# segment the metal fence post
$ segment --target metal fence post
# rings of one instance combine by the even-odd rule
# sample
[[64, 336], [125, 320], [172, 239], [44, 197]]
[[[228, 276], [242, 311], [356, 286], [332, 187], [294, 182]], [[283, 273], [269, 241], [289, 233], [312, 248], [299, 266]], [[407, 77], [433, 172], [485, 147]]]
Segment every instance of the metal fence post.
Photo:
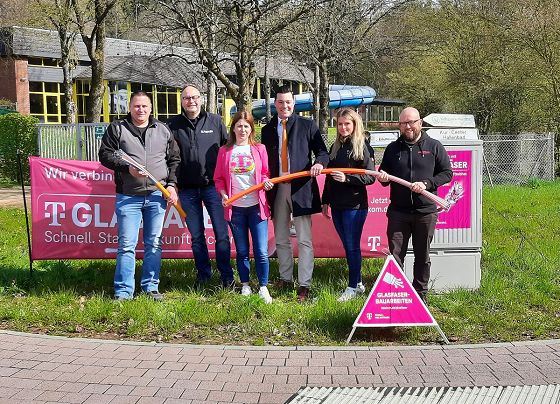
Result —
[[83, 143], [81, 133], [81, 124], [79, 123], [75, 125], [75, 132], [77, 148], [77, 159], [79, 160], [83, 160], [83, 156], [82, 151]]

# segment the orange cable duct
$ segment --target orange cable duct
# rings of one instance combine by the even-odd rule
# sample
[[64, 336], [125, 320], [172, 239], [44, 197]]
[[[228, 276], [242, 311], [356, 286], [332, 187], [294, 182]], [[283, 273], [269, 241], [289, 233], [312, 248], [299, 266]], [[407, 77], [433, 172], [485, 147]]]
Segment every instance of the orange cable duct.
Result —
[[[321, 170], [321, 174], [329, 174], [336, 170], [347, 174], [365, 174], [377, 177], [381, 174], [378, 171], [355, 168], [328, 168]], [[257, 184], [231, 197], [225, 201], [225, 205], [228, 206], [244, 196], [253, 192], [259, 191], [264, 188], [264, 181], [263, 183]], [[293, 180], [299, 178], [310, 176], [310, 171], [302, 171], [270, 179], [269, 181], [276, 184]], [[431, 200], [444, 210], [448, 211], [450, 207], [450, 203], [438, 196], [424, 189], [421, 194]], [[400, 184], [410, 189], [413, 184], [396, 176], [389, 175], [389, 180]]]

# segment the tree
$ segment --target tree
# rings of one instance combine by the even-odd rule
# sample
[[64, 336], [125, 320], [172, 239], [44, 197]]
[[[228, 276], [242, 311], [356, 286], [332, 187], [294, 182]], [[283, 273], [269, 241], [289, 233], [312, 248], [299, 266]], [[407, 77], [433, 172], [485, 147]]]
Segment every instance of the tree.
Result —
[[4, 0], [0, 2], [0, 27], [6, 27], [16, 25], [40, 25], [46, 21], [39, 15], [32, 15], [30, 5], [27, 0]]
[[55, 0], [51, 1], [41, 0], [35, 0], [37, 4], [55, 28], [58, 34], [61, 51], [61, 58], [60, 63], [63, 73], [63, 79], [62, 88], [64, 96], [64, 103], [66, 111], [66, 123], [70, 124], [75, 123], [76, 115], [76, 106], [73, 99], [73, 88], [72, 77], [73, 61], [72, 54], [76, 35], [72, 28], [72, 0]]
[[[523, 59], [530, 64], [535, 89], [541, 94], [546, 94], [542, 104], [547, 113], [549, 121], [556, 132], [560, 134], [560, 4], [556, 2], [546, 2], [535, 0], [521, 0], [513, 2], [508, 2], [511, 14], [507, 25], [509, 33], [517, 45], [517, 51], [529, 56]], [[557, 146], [560, 139], [556, 139]]]
[[354, 69], [361, 60], [376, 54], [382, 47], [376, 47], [370, 36], [377, 24], [410, 0], [393, 1], [387, 0], [330, 0], [314, 8], [313, 12], [309, 13], [303, 24], [306, 28], [304, 30], [292, 25], [292, 38], [289, 42], [289, 50], [295, 59], [305, 61], [308, 66], [312, 66], [316, 69], [318, 78], [313, 88], [315, 104], [319, 106], [319, 127], [322, 133], [327, 133], [329, 113], [329, 86], [333, 76], [342, 77]]
[[[167, 42], [174, 43], [181, 42], [189, 44], [198, 50], [198, 61], [222, 83], [236, 103], [239, 110], [252, 110], [252, 96], [257, 75], [255, 66], [256, 60], [266, 52], [269, 43], [274, 42], [285, 29], [315, 7], [321, 0], [232, 0], [154, 0], [156, 6], [152, 10], [159, 18], [158, 24], [166, 34]], [[228, 67], [233, 67], [235, 78], [227, 74]]]
[[473, 114], [482, 134], [494, 131], [509, 133], [519, 133], [525, 120], [524, 105], [529, 74], [522, 63], [508, 31], [503, 29], [505, 11], [503, 2], [495, 2], [488, 0], [442, 0], [436, 4], [412, 5], [400, 21], [410, 38], [407, 46], [403, 46], [401, 55], [397, 57], [402, 63], [390, 74], [392, 96], [403, 98], [427, 112], [443, 111]]
[[86, 122], [95, 122], [99, 121], [102, 110], [102, 104], [104, 92], [103, 79], [105, 60], [105, 41], [106, 37], [105, 24], [110, 11], [114, 7], [118, 0], [89, 0], [82, 4], [79, 0], [71, 0], [81, 38], [85, 45], [91, 62], [91, 85], [86, 114]]

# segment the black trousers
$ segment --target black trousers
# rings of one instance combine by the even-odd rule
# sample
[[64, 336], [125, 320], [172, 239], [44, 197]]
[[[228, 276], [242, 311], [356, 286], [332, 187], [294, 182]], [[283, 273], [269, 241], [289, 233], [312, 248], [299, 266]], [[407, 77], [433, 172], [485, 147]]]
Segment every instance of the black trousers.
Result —
[[437, 221], [437, 213], [430, 213], [426, 214], [403, 212], [389, 210], [387, 213], [388, 220], [387, 233], [390, 252], [395, 258], [398, 264], [403, 268], [409, 240], [411, 236], [414, 255], [413, 277], [414, 277], [412, 285], [421, 296], [425, 296], [428, 290], [431, 263], [430, 258], [430, 245], [432, 241]]

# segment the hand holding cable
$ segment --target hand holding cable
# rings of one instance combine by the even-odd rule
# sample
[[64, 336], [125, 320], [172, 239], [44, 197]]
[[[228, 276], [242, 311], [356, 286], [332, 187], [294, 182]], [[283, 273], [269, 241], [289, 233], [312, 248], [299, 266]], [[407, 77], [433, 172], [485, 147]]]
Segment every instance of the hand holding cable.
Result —
[[[356, 168], [329, 168], [321, 170], [320, 174], [331, 174], [336, 171], [346, 174], [351, 174], [370, 175], [374, 176], [383, 182], [392, 181], [411, 189], [413, 188], [413, 184], [401, 178], [390, 175], [385, 172], [381, 172], [373, 170], [360, 169]], [[294, 180], [295, 179], [313, 175], [308, 171], [300, 171], [302, 172], [293, 173], [271, 179], [267, 181], [275, 184]], [[265, 181], [263, 183], [255, 185], [237, 194], [232, 196], [224, 202], [224, 206], [228, 206], [240, 198], [252, 192], [258, 191], [264, 188]], [[431, 200], [443, 210], [448, 211], [450, 207], [450, 204], [442, 198], [424, 189], [418, 192]]]

